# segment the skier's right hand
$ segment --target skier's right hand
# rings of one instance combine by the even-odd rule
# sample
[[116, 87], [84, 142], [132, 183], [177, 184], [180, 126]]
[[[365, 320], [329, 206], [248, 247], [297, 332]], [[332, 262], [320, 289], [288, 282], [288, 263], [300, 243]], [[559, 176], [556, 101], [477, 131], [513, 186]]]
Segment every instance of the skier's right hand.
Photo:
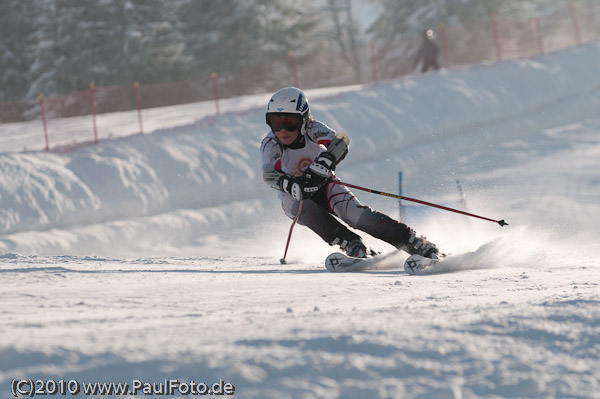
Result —
[[287, 175], [282, 176], [279, 180], [279, 186], [280, 190], [291, 194], [294, 199], [299, 201], [310, 198], [322, 186], [309, 176], [305, 175], [298, 177]]

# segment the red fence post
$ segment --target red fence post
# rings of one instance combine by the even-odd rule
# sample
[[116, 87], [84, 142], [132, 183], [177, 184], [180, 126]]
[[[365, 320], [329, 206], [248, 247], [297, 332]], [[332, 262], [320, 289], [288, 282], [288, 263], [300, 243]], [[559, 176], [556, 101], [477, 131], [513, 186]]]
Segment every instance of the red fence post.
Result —
[[213, 92], [213, 97], [215, 102], [216, 114], [216, 115], [220, 115], [219, 98], [218, 86], [217, 81], [217, 76], [218, 76], [216, 72], [212, 72], [214, 73], [211, 73], [211, 77]]
[[96, 114], [95, 93], [95, 86], [93, 80], [90, 84], [90, 91], [92, 110], [93, 127], [94, 133], [94, 143], [97, 144], [98, 142], [97, 129], [96, 118]]
[[498, 22], [495, 14], [493, 12], [491, 15], [491, 20], [494, 37], [495, 48], [496, 54], [496, 58], [498, 62], [501, 62], [502, 60], [501, 44], [499, 31]]
[[576, 41], [578, 46], [582, 46], [582, 41], [580, 28], [578, 18], [576, 11], [575, 4], [571, 1], [569, 4], [570, 13], [573, 25]]
[[370, 41], [370, 46], [369, 44], [371, 59], [371, 68], [372, 66], [373, 79], [374, 85], [378, 85], [378, 75], [376, 59], [376, 55], [374, 43], [373, 41]]
[[439, 25], [439, 30], [442, 43], [442, 48], [445, 66], [445, 68], [450, 68], [451, 66], [451, 61], [447, 38], [446, 27], [443, 23]]
[[295, 61], [293, 51], [289, 49], [288, 54], [288, 55], [293, 76], [294, 83], [295, 87], [300, 87], [297, 73]]
[[136, 103], [137, 107], [139, 124], [140, 130], [140, 134], [143, 134], [142, 111], [141, 113], [141, 100], [139, 88], [139, 82], [135, 81], [134, 84], [135, 91], [136, 97]]
[[539, 54], [540, 56], [544, 54], [544, 50], [543, 35], [539, 18], [535, 18], [535, 27], [537, 39]]
[[39, 101], [41, 109], [41, 114], [43, 123], [45, 142], [45, 150], [49, 152], [49, 144], [47, 128], [46, 118], [44, 102], [43, 95], [41, 92], [39, 96]]

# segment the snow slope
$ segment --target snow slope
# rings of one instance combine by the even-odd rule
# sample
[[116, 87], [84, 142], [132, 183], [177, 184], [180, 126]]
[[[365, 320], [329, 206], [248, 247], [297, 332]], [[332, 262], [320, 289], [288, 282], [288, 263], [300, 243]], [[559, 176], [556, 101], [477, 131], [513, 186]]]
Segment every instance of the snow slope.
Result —
[[[467, 211], [509, 222], [507, 227], [442, 211], [408, 207], [407, 222], [449, 252], [472, 251], [454, 273], [411, 278], [399, 269], [348, 275], [326, 273], [321, 261], [332, 249], [301, 226], [294, 231], [288, 265], [279, 265], [290, 221], [282, 214], [274, 192], [262, 184], [258, 148], [265, 131], [263, 107], [269, 94], [256, 107], [251, 99], [239, 99], [245, 110], [194, 121], [193, 106], [164, 110], [169, 121], [149, 135], [118, 138], [66, 153], [0, 152], [0, 340], [0, 396], [9, 395], [12, 378], [47, 378], [131, 383], [132, 379], [154, 382], [170, 379], [233, 383], [239, 398], [507, 398], [599, 398], [600, 262], [598, 255], [600, 203], [600, 80], [600, 45], [590, 45], [535, 59], [443, 71], [367, 87], [308, 94], [315, 117], [351, 135], [351, 151], [337, 172], [344, 181], [396, 193], [399, 170], [404, 174], [403, 192], [406, 196], [457, 206], [457, 179], [465, 190]], [[356, 191], [359, 200], [397, 217], [397, 201]], [[371, 245], [386, 253], [393, 249], [382, 241], [366, 238]], [[113, 137], [121, 135], [118, 122], [112, 122]], [[401, 254], [391, 257], [400, 267], [404, 258]]]

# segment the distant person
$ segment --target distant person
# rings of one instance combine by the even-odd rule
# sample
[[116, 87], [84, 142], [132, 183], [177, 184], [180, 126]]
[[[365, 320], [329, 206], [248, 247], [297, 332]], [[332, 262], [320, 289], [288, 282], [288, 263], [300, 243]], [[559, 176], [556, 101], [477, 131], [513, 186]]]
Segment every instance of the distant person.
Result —
[[306, 96], [299, 88], [289, 87], [277, 91], [271, 98], [266, 109], [266, 122], [270, 129], [260, 147], [262, 162], [263, 177], [266, 184], [279, 191], [278, 195], [284, 212], [289, 218], [295, 218], [303, 200], [298, 223], [307, 226], [330, 245], [338, 245], [348, 256], [365, 257], [376, 254], [367, 248], [360, 236], [341, 223], [338, 218], [354, 228], [369, 234], [411, 254], [418, 254], [426, 257], [437, 258], [438, 248], [423, 237], [418, 237], [411, 228], [367, 206], [361, 204], [352, 192], [345, 186], [333, 183], [338, 180], [334, 173], [335, 168], [344, 158], [348, 152], [350, 140], [345, 133], [333, 130], [322, 122], [315, 120], [311, 114]]
[[422, 73], [426, 72], [431, 68], [438, 70], [440, 66], [438, 61], [439, 49], [433, 39], [433, 30], [428, 30], [422, 33], [422, 37], [423, 39], [415, 58], [414, 67], [416, 67], [421, 60], [422, 62], [421, 74]]

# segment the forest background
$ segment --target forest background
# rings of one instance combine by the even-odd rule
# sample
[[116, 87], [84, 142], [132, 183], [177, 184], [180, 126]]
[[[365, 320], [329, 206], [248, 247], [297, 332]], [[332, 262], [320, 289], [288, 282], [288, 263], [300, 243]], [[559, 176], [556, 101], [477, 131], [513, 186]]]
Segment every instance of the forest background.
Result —
[[[269, 60], [279, 60], [292, 50], [301, 57], [316, 57], [320, 54], [333, 54], [355, 72], [357, 82], [365, 81], [362, 55], [356, 53], [373, 39], [383, 43], [418, 35], [425, 29], [435, 29], [442, 24], [449, 25], [488, 19], [493, 13], [506, 18], [533, 18], [549, 14], [558, 8], [568, 6], [569, 1], [545, 0], [524, 0], [508, 2], [501, 0], [305, 0], [300, 3], [287, 0], [227, 0], [218, 2], [207, 0], [49, 0], [37, 1], [7, 0], [0, 3], [0, 101], [34, 100], [39, 94], [58, 95], [86, 89], [92, 80], [98, 86], [129, 85], [138, 81], [143, 85], [199, 79], [216, 72], [223, 73], [235, 72], [236, 78], [245, 81], [233, 82], [238, 88], [246, 85], [245, 92], [259, 92], [273, 89], [263, 83], [269, 80]], [[253, 79], [243, 79], [245, 68]], [[266, 76], [259, 77], [258, 70], [263, 70]], [[252, 87], [253, 82], [261, 82], [259, 87]]]

